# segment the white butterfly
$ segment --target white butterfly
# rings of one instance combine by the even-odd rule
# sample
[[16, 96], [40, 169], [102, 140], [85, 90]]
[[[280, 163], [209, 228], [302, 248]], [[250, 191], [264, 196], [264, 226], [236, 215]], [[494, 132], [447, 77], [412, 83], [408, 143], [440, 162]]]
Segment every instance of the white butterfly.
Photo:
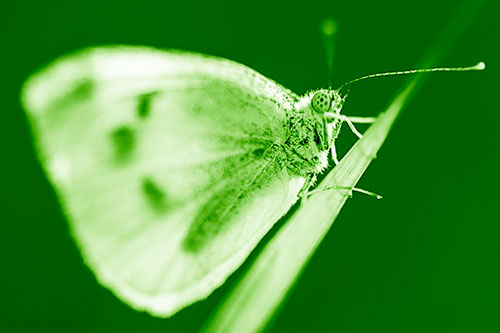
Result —
[[58, 60], [29, 79], [24, 88], [22, 99], [30, 118], [41, 162], [56, 190], [84, 259], [100, 282], [133, 307], [160, 316], [169, 316], [195, 301], [205, 298], [237, 268], [276, 221], [306, 192], [318, 173], [326, 167], [329, 149], [336, 161], [334, 142], [343, 120], [357, 133], [348, 119], [340, 114], [344, 99], [337, 90], [319, 90], [300, 97], [243, 65], [224, 59], [176, 51], [160, 51], [152, 48], [116, 46], [87, 49]]

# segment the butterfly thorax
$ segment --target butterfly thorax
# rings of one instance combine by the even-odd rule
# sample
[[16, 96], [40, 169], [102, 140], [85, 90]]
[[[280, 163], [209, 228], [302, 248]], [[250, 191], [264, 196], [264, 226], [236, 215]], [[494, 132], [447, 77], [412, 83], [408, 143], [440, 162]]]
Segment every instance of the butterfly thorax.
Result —
[[311, 113], [310, 109], [306, 108], [305, 110], [296, 111], [290, 115], [288, 125], [288, 133], [287, 138], [282, 146], [285, 153], [285, 165], [289, 173], [294, 175], [305, 176], [316, 174], [326, 167], [327, 163], [325, 157], [327, 151], [329, 146], [325, 124], [322, 118], [316, 117]]

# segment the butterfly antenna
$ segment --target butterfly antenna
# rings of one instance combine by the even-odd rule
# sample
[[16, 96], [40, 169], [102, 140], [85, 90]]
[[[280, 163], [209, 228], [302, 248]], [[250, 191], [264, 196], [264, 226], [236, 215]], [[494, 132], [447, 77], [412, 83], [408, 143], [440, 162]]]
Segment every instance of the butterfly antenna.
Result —
[[335, 49], [335, 37], [337, 29], [337, 24], [334, 19], [329, 17], [324, 19], [321, 23], [321, 32], [325, 49], [327, 63], [328, 69], [328, 80], [329, 88], [332, 89], [333, 75], [333, 64]]
[[485, 62], [480, 62], [474, 66], [466, 67], [441, 68], [420, 69], [414, 70], [399, 71], [393, 72], [389, 72], [373, 74], [361, 77], [350, 81], [341, 85], [338, 89], [339, 91], [346, 86], [359, 81], [377, 77], [389, 76], [398, 75], [404, 75], [420, 73], [437, 72], [449, 72], [462, 71], [485, 70]]

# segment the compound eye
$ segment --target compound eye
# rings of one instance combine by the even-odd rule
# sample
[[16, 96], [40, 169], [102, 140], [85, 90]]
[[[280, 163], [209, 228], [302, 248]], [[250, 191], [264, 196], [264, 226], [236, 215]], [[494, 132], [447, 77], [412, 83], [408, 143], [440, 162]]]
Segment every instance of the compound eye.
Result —
[[328, 112], [331, 106], [332, 100], [332, 95], [325, 91], [318, 91], [320, 92], [315, 93], [311, 101], [311, 105], [314, 111], [318, 112], [319, 113], [323, 113]]

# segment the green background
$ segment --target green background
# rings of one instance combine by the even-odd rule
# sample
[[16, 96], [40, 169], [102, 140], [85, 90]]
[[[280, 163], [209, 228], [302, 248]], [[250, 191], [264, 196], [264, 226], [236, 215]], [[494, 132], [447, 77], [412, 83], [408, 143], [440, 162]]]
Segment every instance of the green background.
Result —
[[[227, 290], [230, 283], [217, 290], [208, 300], [195, 304], [169, 319], [158, 319], [131, 309], [98, 284], [90, 270], [83, 264], [53, 192], [36, 160], [28, 127], [18, 100], [21, 83], [30, 73], [55, 57], [85, 46], [118, 43], [139, 44], [196, 51], [228, 58], [247, 65], [298, 93], [326, 85], [326, 61], [317, 25], [324, 16], [333, 16], [339, 23], [333, 80], [338, 84], [367, 73], [414, 68], [438, 34], [447, 24], [458, 3], [454, 1], [331, 1], [308, 4], [297, 2], [183, 2], [157, 1], [109, 2], [92, 0], [84, 2], [8, 1], [0, 11], [0, 35], [2, 39], [2, 191], [1, 254], [1, 331], [100, 332], [188, 332], [197, 330]], [[360, 186], [385, 195], [381, 202], [359, 194], [349, 200], [269, 330], [278, 332], [500, 332], [500, 194], [500, 109], [498, 104], [500, 9], [497, 1], [491, 1], [461, 36], [440, 65], [455, 66], [472, 65], [483, 59], [487, 63], [487, 72], [432, 74], [398, 121], [375, 161], [361, 180]], [[373, 116], [381, 111], [405, 79], [395, 77], [368, 81], [352, 86], [344, 114]], [[338, 144], [340, 153], [345, 153], [356, 138], [344, 129]]]

